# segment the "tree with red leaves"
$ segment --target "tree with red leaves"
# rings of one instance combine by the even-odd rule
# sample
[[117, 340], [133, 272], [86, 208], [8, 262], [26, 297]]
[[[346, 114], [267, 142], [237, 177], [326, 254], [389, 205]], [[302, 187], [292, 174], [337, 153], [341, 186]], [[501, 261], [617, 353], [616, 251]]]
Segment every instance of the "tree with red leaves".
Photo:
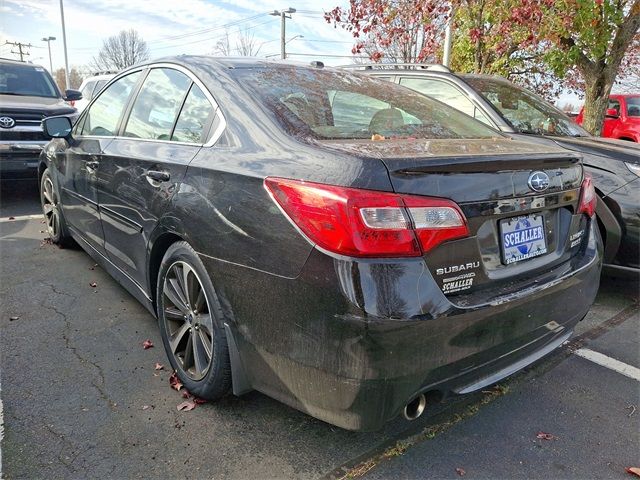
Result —
[[[617, 77], [627, 77], [639, 64], [640, 0], [360, 0], [350, 0], [349, 9], [337, 7], [325, 14], [326, 21], [347, 29], [357, 38], [352, 53], [367, 52], [373, 61], [421, 62], [438, 58], [443, 35], [443, 28], [455, 7], [456, 38], [454, 44], [453, 66], [456, 71], [499, 74], [515, 80], [547, 96], [559, 92], [563, 86], [575, 89], [584, 89], [586, 97], [584, 126], [594, 134], [600, 134], [609, 95]], [[564, 85], [559, 81], [566, 78]]]

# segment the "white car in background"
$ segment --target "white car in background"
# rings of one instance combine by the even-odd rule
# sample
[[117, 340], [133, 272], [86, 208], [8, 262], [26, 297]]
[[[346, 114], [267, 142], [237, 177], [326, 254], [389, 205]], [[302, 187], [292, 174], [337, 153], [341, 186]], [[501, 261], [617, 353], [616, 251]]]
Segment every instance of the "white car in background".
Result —
[[108, 82], [112, 78], [118, 73], [115, 71], [108, 71], [106, 72], [99, 72], [90, 77], [84, 79], [79, 89], [82, 94], [82, 100], [76, 101], [74, 105], [78, 112], [78, 113], [82, 112], [84, 109], [91, 101], [102, 89]]

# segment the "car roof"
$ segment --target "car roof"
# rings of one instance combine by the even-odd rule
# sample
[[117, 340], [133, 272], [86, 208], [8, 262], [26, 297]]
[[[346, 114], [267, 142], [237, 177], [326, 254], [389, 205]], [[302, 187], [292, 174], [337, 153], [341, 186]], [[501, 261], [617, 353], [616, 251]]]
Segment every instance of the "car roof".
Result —
[[22, 61], [11, 59], [4, 58], [0, 58], [0, 63], [4, 64], [8, 64], [12, 65], [30, 67], [34, 68], [36, 67], [41, 68], [45, 68], [40, 65], [29, 62]]
[[253, 57], [225, 57], [205, 55], [179, 55], [159, 58], [136, 65], [139, 66], [144, 66], [162, 63], [173, 63], [187, 67], [191, 67], [196, 69], [203, 66], [216, 68], [221, 70], [242, 69], [273, 67], [298, 67], [317, 68], [320, 66], [324, 67], [323, 62], [316, 66], [311, 62], [307, 63], [288, 60], [272, 59]]

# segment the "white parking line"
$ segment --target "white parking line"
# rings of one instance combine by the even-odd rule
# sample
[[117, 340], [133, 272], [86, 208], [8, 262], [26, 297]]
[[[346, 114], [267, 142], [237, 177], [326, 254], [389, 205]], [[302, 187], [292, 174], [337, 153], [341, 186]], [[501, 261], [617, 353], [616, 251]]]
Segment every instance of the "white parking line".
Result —
[[608, 356], [592, 350], [584, 348], [582, 348], [575, 351], [575, 354], [581, 357], [619, 373], [635, 380], [640, 381], [640, 369], [617, 360]]
[[43, 214], [36, 214], [32, 215], [26, 215], [11, 217], [0, 217], [0, 223], [3, 222], [7, 222], [24, 220], [37, 219], [42, 219], [44, 218]]

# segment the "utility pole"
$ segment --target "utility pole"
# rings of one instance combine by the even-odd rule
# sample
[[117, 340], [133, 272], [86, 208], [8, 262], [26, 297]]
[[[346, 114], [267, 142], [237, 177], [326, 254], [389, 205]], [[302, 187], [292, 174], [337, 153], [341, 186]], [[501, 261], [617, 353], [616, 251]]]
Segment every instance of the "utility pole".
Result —
[[68, 60], [67, 51], [66, 34], [64, 13], [63, 0], [60, 0], [61, 21], [62, 25], [63, 41], [63, 45], [65, 64], [65, 78], [66, 90], [71, 88], [70, 84], [69, 73]]
[[296, 12], [296, 9], [290, 7], [286, 10], [280, 10], [282, 11], [275, 10], [269, 14], [275, 16], [281, 16], [281, 59], [286, 59], [286, 42], [285, 38], [286, 30], [286, 20], [287, 18], [291, 19], [292, 17], [286, 14], [291, 14]]
[[46, 41], [48, 45], [48, 49], [50, 65], [50, 73], [53, 75], [52, 59], [50, 42], [56, 40], [56, 37], [50, 36], [48, 37], [44, 37], [40, 40], [45, 41]]
[[443, 60], [443, 65], [450, 68], [451, 60], [452, 41], [453, 35], [453, 23], [455, 11], [453, 5], [450, 7], [449, 18], [445, 30], [445, 34]]
[[30, 44], [26, 44], [19, 42], [10, 42], [6, 41], [5, 44], [11, 45], [17, 47], [18, 51], [11, 50], [11, 53], [18, 54], [20, 57], [20, 61], [22, 62], [24, 61], [24, 57], [30, 55], [30, 53], [25, 50], [24, 52], [22, 48], [30, 48], [33, 46], [29, 43]]

